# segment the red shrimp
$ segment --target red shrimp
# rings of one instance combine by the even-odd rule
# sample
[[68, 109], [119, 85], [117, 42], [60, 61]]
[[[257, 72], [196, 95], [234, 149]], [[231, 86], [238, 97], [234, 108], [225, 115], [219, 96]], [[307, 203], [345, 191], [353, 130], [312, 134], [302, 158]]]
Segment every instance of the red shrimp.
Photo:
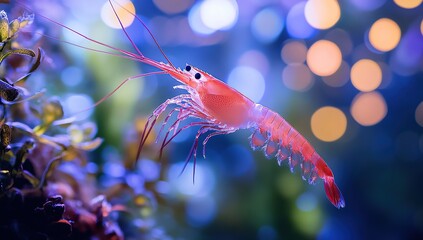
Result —
[[[253, 133], [250, 137], [250, 145], [254, 150], [262, 149], [267, 158], [276, 158], [279, 165], [286, 162], [292, 172], [297, 165], [301, 170], [302, 178], [312, 185], [319, 178], [323, 180], [327, 197], [335, 207], [340, 208], [345, 206], [345, 201], [339, 189], [335, 183], [333, 173], [326, 163], [305, 138], [277, 113], [259, 104], [254, 102], [244, 95], [211, 75], [191, 65], [187, 65], [183, 70], [176, 68], [166, 56], [153, 35], [144, 22], [137, 16], [133, 15], [146, 29], [165, 58], [169, 63], [159, 62], [144, 56], [129, 36], [116, 12], [114, 2], [108, 0], [125, 34], [136, 51], [135, 53], [113, 47], [95, 40], [44, 16], [41, 16], [73, 32], [86, 39], [113, 50], [117, 51], [125, 57], [153, 66], [161, 70], [161, 72], [157, 72], [142, 74], [126, 79], [112, 92], [97, 102], [95, 106], [104, 101], [126, 82], [137, 77], [155, 74], [168, 74], [183, 85], [175, 86], [175, 88], [186, 89], [187, 93], [176, 96], [167, 100], [156, 108], [148, 119], [141, 137], [136, 159], [138, 159], [146, 140], [161, 114], [170, 106], [174, 106], [165, 119], [160, 130], [161, 132], [172, 114], [177, 113], [177, 119], [168, 128], [161, 145], [160, 156], [162, 155], [163, 150], [172, 140], [177, 135], [188, 128], [195, 126], [199, 127], [195, 139], [185, 163], [184, 170], [191, 158], [194, 162], [193, 177], [194, 179], [198, 144], [201, 135], [208, 134], [203, 141], [203, 155], [205, 159], [205, 146], [211, 137], [218, 135], [233, 133], [241, 129], [251, 129]], [[179, 128], [179, 124], [189, 118], [195, 118], [200, 120], [186, 125]], [[93, 50], [100, 52], [105, 51]]]

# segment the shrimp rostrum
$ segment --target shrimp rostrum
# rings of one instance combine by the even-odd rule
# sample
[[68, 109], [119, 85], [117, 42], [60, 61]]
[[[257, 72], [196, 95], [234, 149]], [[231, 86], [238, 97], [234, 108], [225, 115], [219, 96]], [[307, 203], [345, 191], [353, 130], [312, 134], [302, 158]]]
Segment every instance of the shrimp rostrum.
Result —
[[[279, 165], [286, 163], [292, 171], [297, 167], [301, 169], [302, 178], [311, 184], [322, 178], [327, 197], [335, 207], [340, 208], [346, 206], [343, 197], [335, 182], [333, 173], [326, 163], [306, 139], [283, 118], [277, 113], [264, 106], [254, 102], [244, 95], [211, 75], [191, 65], [187, 65], [182, 69], [175, 67], [163, 52], [153, 35], [146, 25], [138, 16], [134, 16], [148, 32], [165, 58], [169, 63], [159, 62], [144, 56], [131, 39], [120, 21], [115, 9], [119, 4], [109, 0], [111, 6], [126, 35], [137, 53], [116, 48], [97, 41], [53, 20], [49, 20], [93, 42], [118, 52], [124, 57], [150, 65], [161, 71], [138, 75], [125, 80], [111, 93], [97, 103], [102, 102], [127, 81], [137, 77], [155, 74], [168, 74], [182, 84], [174, 88], [186, 89], [186, 93], [170, 98], [156, 108], [148, 119], [141, 137], [137, 155], [138, 159], [146, 140], [156, 123], [160, 115], [164, 113], [168, 107], [172, 107], [162, 124], [161, 132], [166, 124], [169, 125], [161, 143], [160, 156], [165, 147], [181, 132], [188, 128], [196, 126], [198, 130], [193, 144], [186, 160], [184, 169], [192, 158], [194, 162], [194, 175], [195, 173], [195, 164], [200, 136], [206, 135], [202, 143], [203, 147], [203, 157], [205, 157], [205, 146], [210, 138], [219, 135], [233, 133], [241, 129], [249, 129], [253, 132], [250, 138], [250, 145], [255, 150], [261, 149], [267, 158], [276, 158]], [[173, 114], [177, 114], [176, 121], [168, 124], [168, 121]], [[183, 125], [183, 121], [192, 118], [199, 120]]]

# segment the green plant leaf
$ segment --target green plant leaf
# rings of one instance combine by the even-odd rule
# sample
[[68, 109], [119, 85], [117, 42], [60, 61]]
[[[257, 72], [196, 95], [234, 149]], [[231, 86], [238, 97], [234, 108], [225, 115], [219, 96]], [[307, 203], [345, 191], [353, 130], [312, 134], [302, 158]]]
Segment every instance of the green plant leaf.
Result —
[[7, 14], [4, 10], [0, 11], [0, 42], [3, 42], [7, 40], [9, 35], [9, 23], [8, 19]]
[[22, 173], [23, 177], [27, 180], [28, 180], [31, 185], [35, 188], [36, 187], [40, 184], [40, 180], [33, 175], [29, 172], [25, 170]]
[[57, 99], [51, 99], [44, 104], [43, 103], [42, 113], [42, 117], [41, 119], [44, 125], [49, 125], [54, 122], [54, 121], [62, 118], [63, 116], [64, 115], [62, 106], [59, 100]]
[[14, 35], [19, 29], [20, 28], [20, 24], [19, 20], [16, 19], [11, 22], [10, 21], [9, 28], [8, 38], [12, 38]]
[[35, 15], [33, 14], [29, 14], [25, 13], [20, 17], [18, 19], [20, 23], [20, 28], [23, 28], [27, 26], [32, 24], [34, 20]]
[[26, 49], [22, 48], [23, 49], [17, 49], [11, 50], [7, 52], [0, 56], [0, 64], [9, 56], [13, 54], [25, 55], [28, 56], [32, 57], [32, 58], [36, 56], [35, 52], [34, 51], [30, 49]]

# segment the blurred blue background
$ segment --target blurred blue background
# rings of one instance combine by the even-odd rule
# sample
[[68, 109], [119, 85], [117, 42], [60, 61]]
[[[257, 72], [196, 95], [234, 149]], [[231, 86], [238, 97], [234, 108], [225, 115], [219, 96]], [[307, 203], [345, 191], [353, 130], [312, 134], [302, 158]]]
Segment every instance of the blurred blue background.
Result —
[[[192, 184], [192, 164], [179, 176], [197, 129], [186, 130], [165, 149], [163, 160], [158, 159], [161, 140], [156, 144], [150, 138], [135, 171], [129, 167], [137, 146], [138, 137], [149, 114], [163, 101], [184, 92], [171, 88], [177, 83], [167, 75], [157, 75], [129, 82], [109, 99], [81, 117], [90, 118], [97, 123], [100, 137], [106, 139], [102, 148], [93, 154], [91, 168], [99, 174], [100, 187], [105, 189], [123, 180], [138, 192], [149, 192], [152, 210], [122, 227], [129, 238], [136, 239], [138, 229], [153, 228], [155, 238], [201, 239], [423, 239], [423, 195], [421, 186], [423, 170], [423, 12], [422, 1], [352, 0], [343, 1], [257, 0], [236, 1], [232, 0], [155, 0], [151, 1], [134, 1], [136, 14], [144, 21], [174, 65], [183, 68], [188, 62], [234, 87], [255, 101], [271, 108], [285, 118], [310, 141], [332, 169], [346, 202], [346, 208], [338, 210], [327, 201], [321, 181], [313, 187], [302, 181], [298, 170], [292, 175], [287, 167], [279, 168], [275, 159], [267, 161], [261, 151], [254, 152], [249, 146], [249, 131], [243, 130], [230, 135], [212, 138], [207, 145], [207, 158], [197, 160], [195, 185]], [[153, 71], [151, 67], [129, 60], [80, 48], [40, 36], [40, 45], [48, 52], [43, 71], [33, 78], [33, 87], [47, 85], [51, 94], [59, 95], [69, 115], [89, 106], [104, 96], [126, 78], [139, 73]], [[97, 40], [118, 48], [134, 51], [104, 0], [82, 1], [78, 0], [60, 1], [41, 0], [30, 4], [36, 15], [35, 28], [47, 35], [85, 46], [109, 51], [37, 15], [42, 14]], [[128, 21], [127, 31], [144, 55], [159, 61], [166, 61], [143, 26], [124, 11], [119, 11], [123, 22]], [[152, 134], [155, 138], [160, 127], [160, 122]], [[121, 1], [128, 8], [132, 7], [130, 2]]]

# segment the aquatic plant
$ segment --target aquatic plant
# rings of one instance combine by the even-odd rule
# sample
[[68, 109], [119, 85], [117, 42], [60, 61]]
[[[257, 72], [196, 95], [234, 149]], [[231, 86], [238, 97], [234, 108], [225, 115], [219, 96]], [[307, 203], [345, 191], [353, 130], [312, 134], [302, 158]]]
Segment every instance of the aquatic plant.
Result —
[[[96, 136], [97, 126], [92, 122], [78, 122], [73, 118], [64, 118], [64, 110], [58, 97], [50, 96], [46, 90], [35, 92], [27, 81], [42, 65], [47, 54], [39, 47], [34, 51], [31, 47], [37, 46], [39, 39], [31, 31], [34, 15], [25, 14], [10, 21], [6, 12], [0, 11], [0, 110], [0, 228], [2, 239], [51, 239], [123, 239], [123, 235], [137, 234], [138, 238], [152, 239], [156, 235], [155, 224], [142, 224], [137, 229], [130, 224], [123, 231], [117, 222], [140, 222], [151, 219], [155, 204], [154, 196], [138, 185], [137, 190], [124, 179], [115, 179], [114, 184], [103, 191], [97, 179], [100, 174], [94, 169], [97, 165], [87, 152], [97, 149], [103, 140]], [[140, 210], [134, 213], [127, 208], [132, 205]], [[133, 197], [121, 197], [129, 192]], [[46, 76], [40, 73], [37, 78]]]

